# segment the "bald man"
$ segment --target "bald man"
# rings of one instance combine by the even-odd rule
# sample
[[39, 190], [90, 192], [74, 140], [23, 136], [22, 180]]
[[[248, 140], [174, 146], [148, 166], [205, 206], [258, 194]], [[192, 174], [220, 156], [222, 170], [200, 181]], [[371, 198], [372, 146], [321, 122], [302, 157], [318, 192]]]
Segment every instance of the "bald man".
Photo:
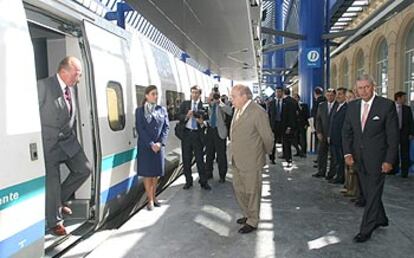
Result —
[[[63, 222], [62, 212], [69, 215], [73, 213], [69, 207], [63, 205], [85, 181], [91, 173], [91, 166], [76, 136], [76, 107], [74, 88], [77, 84], [82, 73], [81, 61], [74, 57], [66, 57], [60, 63], [58, 69], [57, 74], [48, 78], [38, 81], [38, 92], [43, 142], [46, 171], [46, 218], [48, 226], [55, 235], [67, 235]], [[66, 180], [61, 184], [60, 179], [60, 171], [59, 167], [62, 162], [70, 169], [70, 173]]]
[[232, 101], [235, 108], [235, 113], [231, 127], [231, 156], [233, 168], [232, 170], [233, 178], [233, 185], [237, 201], [243, 212], [243, 217], [238, 219], [237, 223], [243, 225], [238, 232], [244, 234], [249, 233], [257, 229], [259, 218], [262, 181], [262, 171], [263, 167], [266, 163], [266, 154], [271, 154], [273, 146], [273, 134], [266, 111], [256, 103], [252, 101], [252, 93], [248, 87], [241, 85], [235, 85], [232, 90]]

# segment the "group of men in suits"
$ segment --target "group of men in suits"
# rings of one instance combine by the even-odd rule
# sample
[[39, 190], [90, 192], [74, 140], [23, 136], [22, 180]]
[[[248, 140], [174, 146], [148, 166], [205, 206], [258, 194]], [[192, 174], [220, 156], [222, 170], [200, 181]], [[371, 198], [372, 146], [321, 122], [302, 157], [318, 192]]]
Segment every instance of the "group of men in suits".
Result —
[[276, 143], [282, 143], [283, 155], [278, 158], [285, 159], [287, 163], [287, 167], [292, 167], [292, 153], [291, 149], [293, 144], [295, 146], [297, 151], [296, 156], [306, 157], [306, 131], [308, 126], [309, 110], [307, 104], [300, 102], [300, 97], [296, 93], [296, 98], [292, 98], [290, 95], [291, 93], [289, 88], [285, 88], [277, 87], [275, 91], [275, 98], [269, 102], [267, 110], [270, 123], [274, 136], [274, 140], [272, 153], [269, 156], [270, 161], [275, 165]]

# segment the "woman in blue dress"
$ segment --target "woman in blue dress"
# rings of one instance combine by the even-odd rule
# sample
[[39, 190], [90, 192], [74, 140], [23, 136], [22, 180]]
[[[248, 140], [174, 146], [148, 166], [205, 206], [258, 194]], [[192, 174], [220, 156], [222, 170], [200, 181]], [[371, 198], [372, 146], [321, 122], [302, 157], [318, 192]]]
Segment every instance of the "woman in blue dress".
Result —
[[154, 207], [159, 207], [160, 205], [155, 196], [158, 179], [159, 177], [164, 175], [165, 165], [165, 147], [169, 130], [169, 123], [167, 111], [164, 107], [157, 105], [158, 95], [157, 86], [151, 85], [145, 89], [145, 98], [142, 107], [136, 108], [136, 125], [138, 136], [137, 175], [142, 176], [146, 193], [148, 200], [147, 209], [151, 211]]

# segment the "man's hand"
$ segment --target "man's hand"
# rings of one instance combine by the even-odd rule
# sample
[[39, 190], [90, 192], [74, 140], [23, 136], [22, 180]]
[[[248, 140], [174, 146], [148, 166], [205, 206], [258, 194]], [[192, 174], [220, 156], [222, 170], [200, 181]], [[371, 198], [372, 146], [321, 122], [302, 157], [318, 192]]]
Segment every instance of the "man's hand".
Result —
[[388, 163], [389, 162], [384, 162], [382, 165], [382, 173], [386, 173], [386, 174], [391, 172], [393, 168], [392, 164]]
[[291, 130], [292, 131], [290, 127], [287, 127], [285, 133], [286, 134], [288, 135], [291, 134]]
[[156, 143], [151, 146], [151, 147], [154, 153], [158, 153], [161, 149], [161, 143]]
[[204, 122], [203, 118], [199, 117], [201, 118], [197, 118], [196, 121], [200, 124], [204, 124]]
[[345, 161], [346, 165], [351, 166], [355, 165], [354, 164], [354, 160], [352, 155], [346, 155], [345, 157]]
[[189, 110], [186, 116], [187, 120], [188, 119], [192, 118], [193, 114], [193, 110]]
[[322, 141], [323, 140], [323, 136], [322, 133], [317, 133], [317, 137], [319, 141]]

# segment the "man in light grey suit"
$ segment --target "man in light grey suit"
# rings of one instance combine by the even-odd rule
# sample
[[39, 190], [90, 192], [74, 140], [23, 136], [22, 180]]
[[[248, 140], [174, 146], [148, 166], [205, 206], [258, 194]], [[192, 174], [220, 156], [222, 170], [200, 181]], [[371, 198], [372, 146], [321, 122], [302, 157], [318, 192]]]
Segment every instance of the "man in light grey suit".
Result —
[[228, 134], [228, 130], [225, 122], [226, 114], [232, 115], [232, 107], [223, 103], [220, 98], [220, 94], [217, 90], [213, 90], [209, 98], [209, 121], [207, 130], [206, 153], [206, 170], [207, 178], [213, 178], [213, 162], [217, 153], [217, 158], [220, 178], [219, 181], [220, 183], [224, 183], [227, 172], [228, 165], [227, 167], [226, 141]]
[[[76, 136], [76, 110], [74, 86], [77, 84], [82, 72], [81, 62], [76, 57], [66, 57], [60, 62], [57, 74], [51, 77], [38, 81], [38, 92], [44, 152], [46, 171], [46, 217], [48, 226], [55, 235], [66, 235], [67, 233], [63, 223], [62, 213], [72, 214], [70, 208], [63, 205], [85, 181], [91, 173], [91, 166]], [[60, 163], [65, 163], [71, 172], [65, 181], [61, 185], [60, 178]]]
[[233, 119], [231, 127], [231, 154], [232, 162], [233, 186], [237, 200], [243, 212], [243, 217], [237, 220], [237, 224], [243, 224], [238, 233], [244, 234], [252, 232], [257, 228], [259, 221], [260, 206], [262, 183], [262, 173], [263, 167], [266, 163], [266, 154], [272, 153], [273, 145], [273, 134], [266, 111], [256, 103], [252, 101], [252, 93], [248, 87], [241, 85], [235, 85], [232, 89], [232, 98], [233, 104], [236, 110]]

